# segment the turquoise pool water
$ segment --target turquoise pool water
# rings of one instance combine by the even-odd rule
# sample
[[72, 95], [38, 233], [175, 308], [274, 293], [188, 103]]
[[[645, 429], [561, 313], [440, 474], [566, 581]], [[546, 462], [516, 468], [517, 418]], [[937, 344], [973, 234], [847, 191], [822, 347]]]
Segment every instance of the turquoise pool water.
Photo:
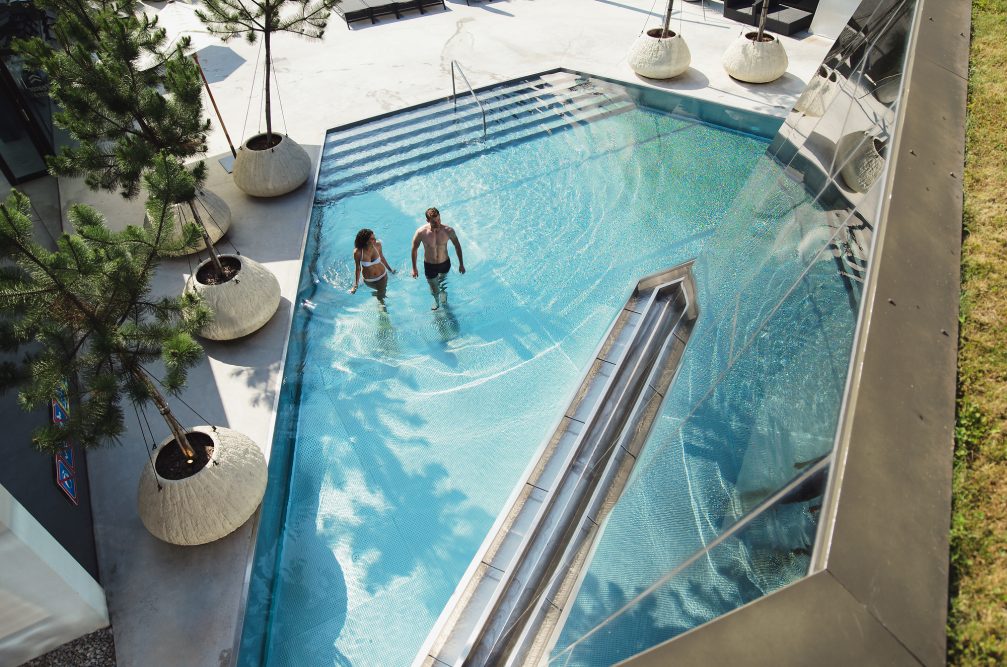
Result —
[[[561, 415], [605, 332], [639, 277], [694, 258], [701, 313], [675, 384], [631, 484], [610, 519], [557, 652], [691, 552], [831, 445], [855, 316], [855, 302], [828, 254], [815, 256], [823, 215], [765, 154], [768, 140], [642, 107], [483, 151], [474, 143], [464, 159], [377, 185], [354, 187], [353, 171], [373, 172], [375, 161], [324, 165], [311, 222], [288, 355], [239, 661], [243, 665], [410, 665], [531, 457]], [[720, 591], [685, 602], [677, 590], [650, 610], [649, 635], [633, 625], [630, 639], [608, 632], [602, 645], [560, 656], [571, 664], [606, 664], [665, 634], [724, 611], [755, 590], [800, 574], [801, 549], [781, 573], [760, 577], [747, 541], [733, 580], [721, 569], [699, 578]], [[427, 207], [436, 205], [461, 239], [467, 274], [450, 273], [447, 305], [432, 312], [426, 281], [409, 278], [409, 242]], [[353, 238], [360, 227], [374, 228], [398, 274], [391, 278], [383, 304], [365, 286], [351, 296]], [[807, 543], [808, 507], [796, 507], [795, 515], [765, 528]], [[626, 544], [637, 544], [632, 564], [626, 561]], [[395, 154], [375, 159], [394, 166]]]

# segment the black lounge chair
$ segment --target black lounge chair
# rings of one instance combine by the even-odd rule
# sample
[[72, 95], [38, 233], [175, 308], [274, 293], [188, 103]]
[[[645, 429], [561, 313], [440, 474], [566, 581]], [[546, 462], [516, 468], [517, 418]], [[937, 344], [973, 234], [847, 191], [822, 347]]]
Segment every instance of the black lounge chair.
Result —
[[368, 19], [372, 24], [376, 23], [378, 17], [395, 14], [396, 19], [401, 18], [402, 12], [416, 8], [421, 14], [425, 14], [425, 8], [439, 5], [446, 10], [444, 0], [341, 0], [334, 9], [345, 21], [349, 30], [351, 22]]
[[757, 25], [763, 2], [770, 2], [766, 25], [766, 29], [777, 34], [789, 35], [809, 29], [818, 5], [818, 0], [724, 0], [723, 14], [725, 18], [749, 25]]
[[334, 10], [343, 18], [346, 23], [348, 28], [350, 23], [358, 20], [369, 19], [374, 22], [373, 12], [370, 6], [363, 0], [342, 0], [335, 5]]
[[403, 4], [410, 4], [415, 6], [419, 10], [421, 14], [425, 13], [424, 8], [440, 5], [446, 11], [446, 6], [443, 0], [413, 0], [413, 2], [405, 3]]

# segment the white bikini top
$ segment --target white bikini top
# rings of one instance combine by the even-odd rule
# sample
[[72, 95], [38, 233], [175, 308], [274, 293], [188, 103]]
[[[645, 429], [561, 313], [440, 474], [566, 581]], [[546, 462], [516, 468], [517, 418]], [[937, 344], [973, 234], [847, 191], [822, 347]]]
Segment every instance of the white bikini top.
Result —
[[380, 252], [375, 260], [369, 261], [365, 261], [363, 258], [363, 254], [361, 250], [361, 254], [360, 265], [363, 267], [369, 267], [377, 265], [381, 263]]

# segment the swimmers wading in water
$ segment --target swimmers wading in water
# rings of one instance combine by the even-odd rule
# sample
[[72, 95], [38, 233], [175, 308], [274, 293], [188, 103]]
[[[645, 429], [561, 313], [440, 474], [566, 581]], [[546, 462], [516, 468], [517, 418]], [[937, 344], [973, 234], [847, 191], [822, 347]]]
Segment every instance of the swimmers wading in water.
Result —
[[375, 290], [375, 296], [383, 305], [388, 279], [388, 273], [396, 273], [385, 258], [383, 254], [381, 241], [377, 240], [373, 230], [364, 228], [359, 231], [354, 242], [355, 247], [353, 254], [355, 265], [355, 273], [354, 282], [349, 292], [355, 294], [362, 276], [365, 284]]
[[434, 300], [431, 310], [437, 310], [441, 304], [447, 302], [445, 279], [451, 268], [451, 264], [447, 249], [449, 239], [454, 246], [458, 261], [458, 273], [465, 274], [465, 268], [461, 246], [454, 230], [442, 224], [439, 212], [435, 207], [426, 210], [426, 224], [417, 229], [412, 241], [412, 278], [418, 278], [417, 261], [417, 252], [421, 242], [424, 250], [424, 273], [429, 285]]

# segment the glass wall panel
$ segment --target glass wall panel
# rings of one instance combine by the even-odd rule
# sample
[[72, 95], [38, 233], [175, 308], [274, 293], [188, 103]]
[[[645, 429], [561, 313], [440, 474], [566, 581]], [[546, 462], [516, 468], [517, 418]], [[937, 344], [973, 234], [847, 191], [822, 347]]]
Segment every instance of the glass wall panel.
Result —
[[[828, 468], [824, 460], [808, 469], [799, 479], [776, 492], [770, 500], [737, 522], [707, 547], [696, 552], [648, 586], [627, 591], [619, 608], [594, 622], [570, 627], [552, 653], [549, 664], [582, 667], [604, 667], [630, 657], [729, 611], [772, 592], [805, 576], [810, 563], [812, 544], [822, 503]], [[589, 580], [585, 584], [578, 601], [581, 606], [605, 605], [606, 593]]]
[[[804, 576], [812, 554], [825, 477], [820, 467], [831, 457], [875, 234], [890, 144], [893, 139], [907, 45], [916, 6], [915, 0], [863, 0], [767, 150], [766, 164], [756, 169], [732, 205], [733, 217], [751, 220], [746, 229], [718, 229], [695, 267], [701, 314], [658, 423], [623, 494], [609, 516], [568, 615], [551, 655], [554, 664], [605, 665], [624, 659]], [[767, 500], [798, 478], [805, 489], [765, 508]]]

